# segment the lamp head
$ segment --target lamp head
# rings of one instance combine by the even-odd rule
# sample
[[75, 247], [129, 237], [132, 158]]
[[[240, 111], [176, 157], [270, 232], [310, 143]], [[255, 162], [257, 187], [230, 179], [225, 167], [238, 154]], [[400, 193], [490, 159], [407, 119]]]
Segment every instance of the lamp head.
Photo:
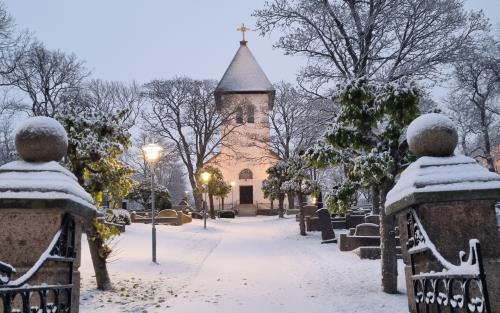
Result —
[[206, 183], [208, 183], [210, 179], [211, 175], [209, 172], [203, 172], [202, 174], [201, 172], [201, 177], [203, 182]]
[[231, 187], [233, 187], [237, 184], [233, 181], [230, 182]]
[[317, 198], [316, 197], [312, 197], [311, 199], [311, 203], [314, 205], [318, 204], [317, 203]]
[[156, 161], [160, 158], [161, 152], [163, 149], [160, 145], [152, 143], [142, 147], [142, 149], [145, 154], [146, 159], [151, 162], [155, 162]]

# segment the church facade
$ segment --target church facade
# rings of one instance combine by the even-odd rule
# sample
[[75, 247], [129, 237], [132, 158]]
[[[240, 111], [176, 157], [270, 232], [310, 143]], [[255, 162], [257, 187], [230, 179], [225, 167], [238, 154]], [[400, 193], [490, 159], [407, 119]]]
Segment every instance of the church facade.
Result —
[[264, 206], [270, 201], [265, 199], [262, 190], [262, 183], [267, 177], [266, 170], [278, 160], [278, 156], [270, 150], [270, 135], [269, 112], [273, 107], [275, 91], [272, 85], [247, 46], [247, 41], [242, 40], [238, 50], [215, 90], [215, 98], [218, 109], [231, 113], [232, 118], [223, 126], [220, 152], [211, 159], [207, 163], [220, 169], [226, 181], [233, 183], [233, 190], [226, 199], [225, 203], [230, 204], [232, 201], [242, 215], [255, 215], [257, 206]]

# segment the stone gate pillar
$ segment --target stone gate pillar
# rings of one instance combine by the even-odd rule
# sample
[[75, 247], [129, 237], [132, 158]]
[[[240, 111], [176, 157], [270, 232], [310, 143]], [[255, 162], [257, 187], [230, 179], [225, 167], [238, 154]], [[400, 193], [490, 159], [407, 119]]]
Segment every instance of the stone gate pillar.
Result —
[[37, 308], [41, 311], [78, 312], [80, 283], [79, 267], [80, 261], [82, 224], [94, 218], [97, 213], [90, 195], [83, 190], [72, 173], [57, 163], [67, 152], [67, 136], [63, 126], [53, 119], [45, 117], [36, 117], [27, 120], [19, 126], [16, 132], [16, 149], [22, 160], [0, 166], [0, 312], [7, 313], [17, 310], [21, 312], [31, 312], [30, 308]]
[[[413, 121], [407, 130], [407, 139], [411, 152], [420, 158], [403, 171], [396, 185], [388, 194], [385, 208], [387, 214], [394, 214], [398, 216], [410, 311], [417, 312], [437, 312], [438, 308], [458, 306], [464, 308], [457, 312], [500, 312], [500, 244], [494, 205], [500, 197], [500, 176], [488, 171], [473, 159], [462, 155], [453, 155], [457, 142], [457, 133], [451, 120], [441, 114], [425, 114]], [[486, 306], [488, 299], [491, 307], [488, 311]]]

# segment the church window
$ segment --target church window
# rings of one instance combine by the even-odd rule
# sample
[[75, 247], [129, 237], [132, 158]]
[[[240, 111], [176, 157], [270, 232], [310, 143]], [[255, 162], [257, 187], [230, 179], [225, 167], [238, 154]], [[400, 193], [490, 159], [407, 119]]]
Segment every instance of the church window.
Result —
[[240, 107], [239, 106], [236, 110], [236, 123], [242, 124], [243, 122], [243, 109]]
[[247, 108], [247, 122], [250, 123], [254, 123], [254, 119], [255, 107], [252, 105], [248, 105]]
[[243, 169], [239, 174], [239, 179], [242, 180], [253, 179], [253, 174], [251, 170], [249, 169]]

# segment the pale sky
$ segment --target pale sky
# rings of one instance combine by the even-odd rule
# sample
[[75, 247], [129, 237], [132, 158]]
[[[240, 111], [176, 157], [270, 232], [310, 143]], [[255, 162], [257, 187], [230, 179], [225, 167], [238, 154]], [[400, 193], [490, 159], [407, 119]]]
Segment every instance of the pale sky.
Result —
[[[14, 17], [19, 27], [30, 30], [51, 49], [59, 49], [65, 52], [74, 52], [93, 71], [93, 77], [109, 80], [136, 81], [143, 83], [155, 78], [168, 78], [178, 75], [186, 75], [195, 78], [209, 78], [220, 79], [238, 47], [241, 34], [235, 30], [243, 21], [248, 27], [253, 28], [255, 20], [250, 16], [254, 9], [263, 7], [265, 0], [200, 0], [194, 1], [148, 0], [4, 0], [10, 13]], [[262, 38], [255, 32], [249, 32], [247, 36], [250, 48], [272, 82], [276, 82], [280, 80], [295, 81], [295, 74], [304, 62], [304, 58], [284, 56], [282, 50], [275, 50], [271, 47], [277, 38]], [[500, 0], [467, 0], [467, 8], [483, 9], [494, 25], [500, 23]]]

